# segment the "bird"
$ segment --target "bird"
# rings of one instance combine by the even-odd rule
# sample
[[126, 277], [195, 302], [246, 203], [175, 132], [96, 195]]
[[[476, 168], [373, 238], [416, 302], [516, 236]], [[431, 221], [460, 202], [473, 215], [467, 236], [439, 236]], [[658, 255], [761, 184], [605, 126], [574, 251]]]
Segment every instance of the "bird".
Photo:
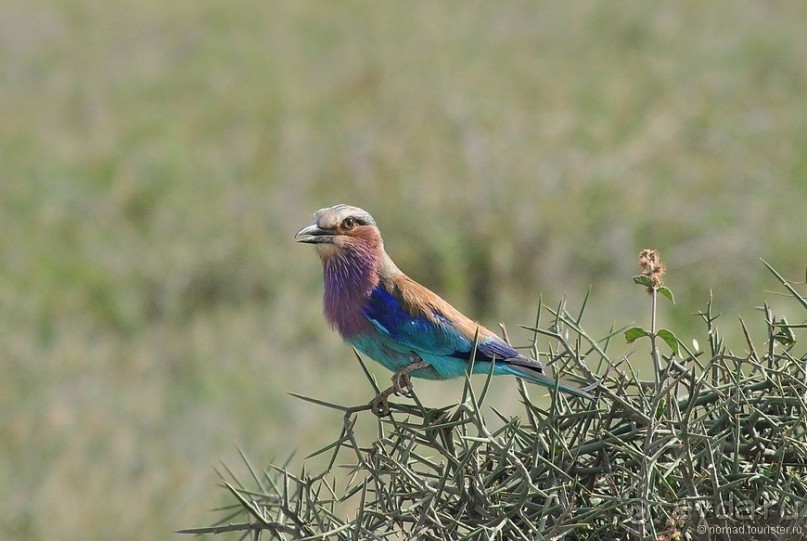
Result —
[[493, 332], [466, 316], [442, 298], [401, 271], [386, 252], [381, 234], [374, 218], [364, 209], [344, 204], [339, 204], [315, 211], [309, 223], [294, 235], [297, 242], [314, 245], [323, 267], [324, 290], [323, 301], [325, 319], [349, 345], [393, 372], [392, 386], [378, 394], [369, 406], [378, 417], [389, 414], [388, 397], [393, 394], [409, 396], [412, 392], [411, 378], [442, 380], [464, 376], [473, 360], [473, 373], [509, 375], [578, 397], [593, 398], [584, 390], [561, 383], [548, 376], [543, 363], [522, 354]]

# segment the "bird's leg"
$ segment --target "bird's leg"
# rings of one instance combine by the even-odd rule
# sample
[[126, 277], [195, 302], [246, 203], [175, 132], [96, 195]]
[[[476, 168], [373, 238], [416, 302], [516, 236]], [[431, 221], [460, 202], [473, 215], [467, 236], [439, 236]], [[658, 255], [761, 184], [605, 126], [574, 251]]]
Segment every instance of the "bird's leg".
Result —
[[381, 417], [387, 416], [390, 413], [388, 401], [389, 396], [393, 394], [398, 395], [402, 395], [408, 397], [412, 397], [413, 387], [411, 381], [410, 373], [416, 370], [430, 367], [424, 360], [420, 360], [404, 367], [396, 371], [392, 377], [392, 386], [382, 391], [371, 401], [370, 405], [371, 409], [376, 416]]
[[411, 381], [410, 373], [417, 370], [430, 367], [424, 360], [419, 360], [400, 369], [394, 373], [392, 379], [394, 394], [408, 397], [412, 397], [413, 387]]
[[375, 398], [371, 401], [370, 406], [371, 411], [379, 418], [387, 416], [390, 414], [388, 399], [389, 396], [394, 393], [394, 387], [390, 387], [377, 394]]

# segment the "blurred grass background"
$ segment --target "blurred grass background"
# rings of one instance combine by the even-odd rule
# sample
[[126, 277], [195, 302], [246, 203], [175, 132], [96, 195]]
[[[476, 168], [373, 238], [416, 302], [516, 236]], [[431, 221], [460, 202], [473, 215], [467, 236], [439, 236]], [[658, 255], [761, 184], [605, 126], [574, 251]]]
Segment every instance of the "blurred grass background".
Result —
[[[212, 464], [234, 461], [236, 443], [260, 464], [299, 448], [312, 452], [342, 419], [286, 395], [292, 391], [348, 404], [372, 398], [351, 353], [321, 319], [321, 271], [313, 251], [291, 240], [316, 208], [343, 201], [372, 211], [399, 266], [490, 327], [505, 320], [516, 343], [529, 339], [516, 325], [532, 323], [540, 294], [552, 305], [566, 292], [574, 305], [593, 287], [585, 325], [592, 335], [605, 335], [611, 323], [646, 322], [648, 302], [630, 282], [640, 248], [660, 248], [678, 304], [664, 307], [661, 322], [687, 340], [701, 332], [692, 313], [704, 306], [713, 290], [717, 309], [733, 329], [737, 313], [748, 318], [776, 286], [757, 259], [763, 256], [789, 279], [804, 276], [807, 198], [807, 6], [799, 2], [520, 2], [368, 3], [45, 0], [8, 0], [0, 4], [0, 535], [9, 539], [159, 539], [212, 518], [203, 513], [218, 503]], [[419, 395], [437, 402], [463, 385], [419, 383]], [[504, 410], [517, 400], [514, 382], [495, 383], [495, 403]]]

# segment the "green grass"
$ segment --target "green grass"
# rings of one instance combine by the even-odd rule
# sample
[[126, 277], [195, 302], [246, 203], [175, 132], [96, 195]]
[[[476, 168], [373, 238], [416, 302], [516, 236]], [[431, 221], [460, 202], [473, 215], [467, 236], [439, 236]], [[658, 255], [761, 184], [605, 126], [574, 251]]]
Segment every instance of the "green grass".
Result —
[[[631, 282], [640, 248], [661, 249], [678, 302], [659, 323], [705, 342], [694, 316], [713, 292], [716, 312], [747, 317], [765, 298], [781, 313], [761, 256], [791, 280], [804, 275], [807, 195], [807, 64], [807, 9], [799, 3], [571, 4], [416, 3], [412, 4], [217, 2], [8, 1], [0, 10], [0, 537], [23, 539], [162, 539], [175, 529], [199, 522], [199, 509], [217, 505], [212, 464], [237, 458], [236, 443], [253, 458], [285, 456], [297, 447], [316, 448], [334, 421], [286, 394], [291, 391], [349, 404], [369, 399], [351, 354], [320, 318], [320, 272], [315, 256], [291, 239], [316, 208], [342, 201], [372, 211], [399, 266], [490, 327], [505, 320], [516, 341], [529, 339], [516, 325], [532, 323], [540, 295], [552, 305], [566, 292], [574, 306], [592, 286], [586, 327], [596, 334], [646, 317], [646, 307]], [[515, 382], [496, 379], [489, 400], [503, 410], [516, 406]], [[434, 406], [459, 383], [418, 384], [419, 396]]]

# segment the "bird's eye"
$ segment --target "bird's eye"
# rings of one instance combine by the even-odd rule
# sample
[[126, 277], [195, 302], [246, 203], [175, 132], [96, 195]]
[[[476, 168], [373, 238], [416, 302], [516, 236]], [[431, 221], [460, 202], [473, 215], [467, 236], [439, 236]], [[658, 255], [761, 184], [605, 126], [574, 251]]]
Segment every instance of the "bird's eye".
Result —
[[352, 217], [348, 217], [344, 219], [342, 223], [342, 227], [346, 230], [350, 230], [357, 226], [358, 225], [358, 221], [356, 218]]

